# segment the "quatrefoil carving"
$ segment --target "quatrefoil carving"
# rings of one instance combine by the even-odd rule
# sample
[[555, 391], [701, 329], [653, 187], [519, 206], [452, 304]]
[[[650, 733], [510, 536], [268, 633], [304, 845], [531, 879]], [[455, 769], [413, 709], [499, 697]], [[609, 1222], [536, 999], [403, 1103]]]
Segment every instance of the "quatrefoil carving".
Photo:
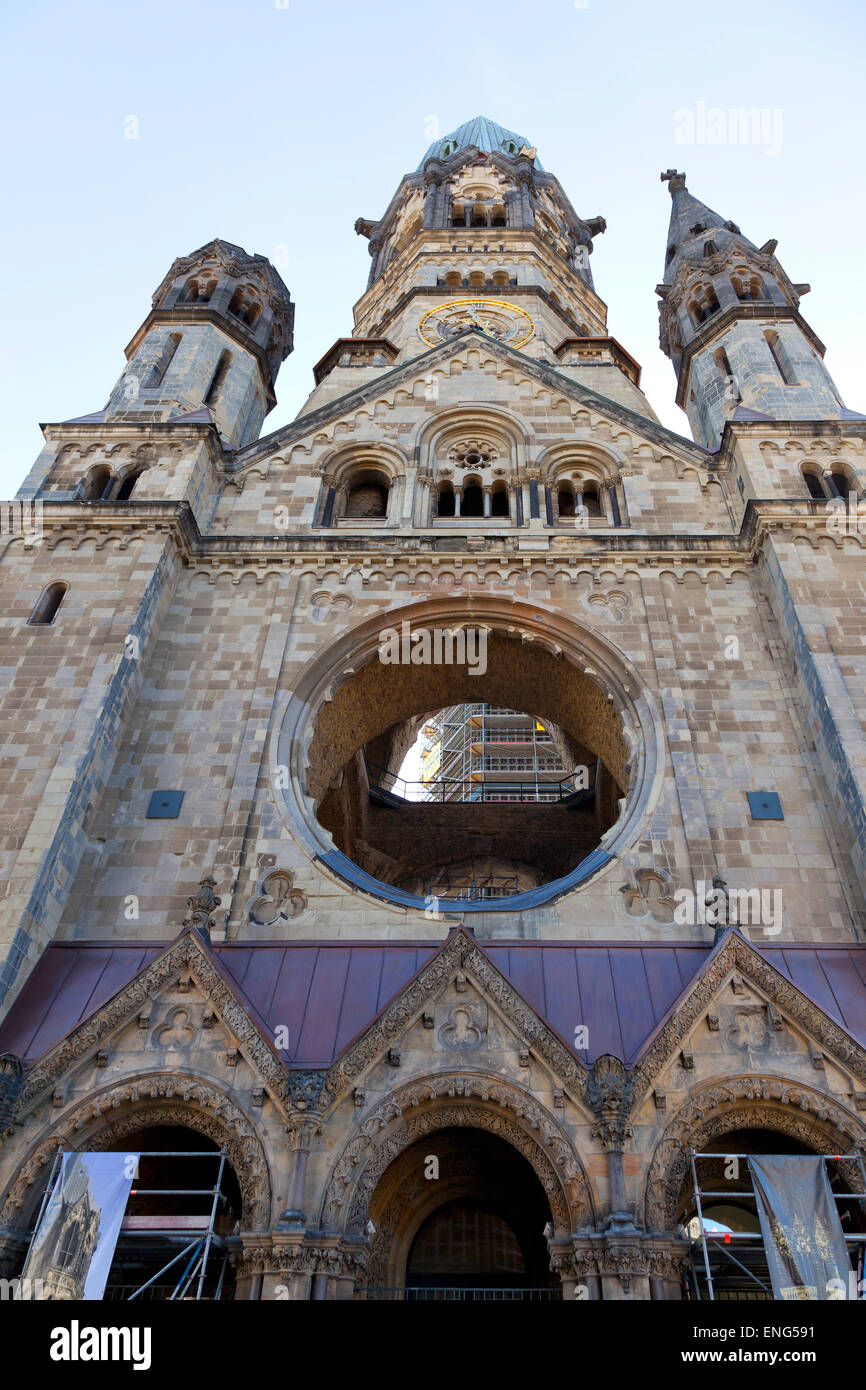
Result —
[[293, 875], [287, 871], [279, 870], [268, 874], [259, 885], [259, 895], [253, 900], [249, 910], [250, 920], [257, 925], [266, 927], [274, 925], [281, 921], [289, 921], [300, 915], [307, 906], [306, 896], [299, 890], [295, 888]]

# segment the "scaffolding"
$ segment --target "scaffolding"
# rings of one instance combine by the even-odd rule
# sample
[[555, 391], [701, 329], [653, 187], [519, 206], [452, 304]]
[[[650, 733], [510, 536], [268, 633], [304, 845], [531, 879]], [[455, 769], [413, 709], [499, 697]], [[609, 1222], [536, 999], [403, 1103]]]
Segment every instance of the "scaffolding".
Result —
[[512, 709], [484, 704], [448, 706], [430, 719], [423, 730], [422, 767], [422, 797], [429, 800], [492, 801], [562, 801], [561, 784], [570, 776], [556, 751], [551, 735], [539, 719]]
[[[689, 1222], [687, 1233], [696, 1237], [691, 1244], [691, 1266], [688, 1278], [689, 1292], [696, 1300], [773, 1299], [774, 1295], [768, 1283], [769, 1272], [763, 1238], [760, 1233], [736, 1232], [728, 1229], [712, 1230], [711, 1226], [721, 1225], [704, 1215], [704, 1200], [709, 1199], [754, 1203], [757, 1218], [757, 1201], [749, 1158], [759, 1156], [742, 1153], [700, 1153], [690, 1149], [690, 1159], [695, 1215]], [[729, 1188], [717, 1191], [701, 1188], [698, 1175], [698, 1163], [704, 1159], [746, 1160], [749, 1188]], [[849, 1161], [857, 1164], [863, 1190], [855, 1193], [831, 1193], [836, 1202], [866, 1201], [866, 1168], [861, 1154], [821, 1155], [823, 1163]], [[861, 1298], [862, 1263], [866, 1245], [866, 1232], [843, 1235], [849, 1249], [861, 1246], [859, 1276], [856, 1285], [856, 1297]]]
[[[131, 1188], [104, 1294], [105, 1301], [132, 1301], [139, 1298], [198, 1301], [221, 1298], [228, 1267], [229, 1247], [216, 1229], [220, 1207], [227, 1199], [223, 1186], [228, 1158], [227, 1149], [216, 1150], [174, 1151], [134, 1151], [128, 1156], [137, 1158], [136, 1173], [141, 1160], [153, 1158], [212, 1160], [218, 1163], [214, 1187]], [[211, 1197], [209, 1212], [200, 1215], [182, 1214], [137, 1215], [129, 1212], [129, 1203], [141, 1197]], [[133, 1263], [139, 1268], [163, 1261], [151, 1276], [142, 1282], [125, 1283], [112, 1278], [119, 1267]], [[34, 1239], [53, 1189], [65, 1152], [58, 1152], [55, 1157], [34, 1230]], [[209, 1264], [216, 1282], [212, 1294], [206, 1292]], [[173, 1270], [174, 1274], [166, 1282], [163, 1277]]]

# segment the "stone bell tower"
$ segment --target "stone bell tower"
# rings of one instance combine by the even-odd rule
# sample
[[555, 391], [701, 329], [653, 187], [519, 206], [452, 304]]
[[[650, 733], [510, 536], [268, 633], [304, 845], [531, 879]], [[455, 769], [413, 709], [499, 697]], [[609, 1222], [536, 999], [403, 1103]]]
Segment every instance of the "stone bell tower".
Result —
[[281, 278], [264, 256], [248, 254], [236, 245], [216, 239], [186, 257], [177, 258], [153, 296], [153, 308], [126, 349], [127, 365], [110, 397], [105, 420], [144, 423], [170, 420], [206, 408], [226, 442], [237, 449], [258, 436], [263, 420], [275, 404], [274, 383], [281, 364], [293, 348], [294, 305]]
[[668, 169], [660, 178], [668, 182], [672, 203], [663, 281], [656, 289], [660, 299], [660, 341], [678, 376], [677, 402], [687, 413], [696, 441], [710, 449], [717, 449], [725, 422], [738, 406], [772, 419], [839, 419], [845, 408], [823, 361], [824, 346], [800, 312], [800, 302], [811, 286], [791, 281], [775, 255], [777, 242], [772, 238], [757, 248], [734, 223], [707, 207], [687, 190], [685, 173]]

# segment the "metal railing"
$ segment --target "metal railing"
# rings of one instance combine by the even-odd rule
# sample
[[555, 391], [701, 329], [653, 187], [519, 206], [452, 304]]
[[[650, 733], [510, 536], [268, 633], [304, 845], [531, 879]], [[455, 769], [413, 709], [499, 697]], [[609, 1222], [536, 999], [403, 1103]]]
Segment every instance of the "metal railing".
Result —
[[371, 794], [383, 793], [390, 799], [412, 802], [436, 801], [481, 802], [502, 800], [506, 794], [510, 802], [538, 802], [540, 795], [548, 802], [563, 802], [578, 794], [594, 794], [599, 764], [592, 769], [578, 768], [561, 778], [510, 778], [506, 781], [488, 782], [473, 779], [433, 778], [428, 782], [405, 779], [369, 759], [365, 752], [364, 759]]
[[373, 1287], [356, 1290], [355, 1300], [369, 1301], [562, 1301], [562, 1288], [480, 1287], [441, 1287], [406, 1286], [402, 1287]]

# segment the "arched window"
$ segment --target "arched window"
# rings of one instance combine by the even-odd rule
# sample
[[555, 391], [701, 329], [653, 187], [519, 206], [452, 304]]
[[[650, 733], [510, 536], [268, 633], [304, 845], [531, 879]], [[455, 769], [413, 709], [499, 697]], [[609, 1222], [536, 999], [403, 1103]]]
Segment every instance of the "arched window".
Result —
[[741, 302], [758, 301], [766, 298], [762, 281], [758, 273], [751, 274], [745, 270], [741, 270], [731, 275], [731, 281], [737, 297]]
[[114, 499], [116, 501], [125, 501], [129, 499], [143, 471], [144, 470], [140, 469], [126, 474], [122, 481]]
[[65, 583], [57, 581], [50, 584], [43, 590], [28, 620], [28, 625], [51, 625], [67, 591], [68, 587]]
[[509, 501], [507, 488], [504, 482], [497, 482], [494, 486], [491, 499], [491, 515], [494, 517], [506, 518], [510, 515], [509, 508]]
[[116, 481], [115, 476], [107, 465], [99, 465], [88, 475], [82, 490], [82, 500], [91, 501], [107, 500], [110, 495]]
[[765, 330], [764, 336], [771, 354], [784, 384], [789, 385], [798, 385], [796, 372], [785, 348], [777, 332], [770, 330]]
[[387, 514], [389, 491], [389, 481], [386, 475], [376, 470], [360, 470], [352, 475], [347, 486], [347, 496], [344, 516], [348, 518], [363, 519], [385, 518]]
[[483, 288], [485, 284], [485, 277], [483, 272], [477, 270], [470, 273], [468, 278], [468, 282], [471, 287]]
[[452, 287], [462, 287], [462, 278], [459, 271], [449, 271], [444, 278], [444, 285]]
[[496, 270], [492, 276], [492, 284], [495, 286], [507, 286], [509, 282], [508, 272], [504, 270]]
[[437, 515], [441, 517], [455, 517], [455, 495], [453, 487], [450, 482], [439, 484], [438, 495]]
[[838, 465], [833, 465], [831, 469], [831, 479], [836, 488], [838, 496], [845, 498], [852, 492], [856, 494], [856, 489], [848, 474], [842, 466]]
[[466, 225], [466, 212], [464, 204], [460, 201], [454, 200], [452, 204], [452, 216], [451, 221], [453, 227], [462, 227]]
[[498, 228], [503, 228], [507, 225], [506, 218], [506, 213], [504, 204], [495, 204], [492, 210], [492, 214], [490, 222], [491, 227]]
[[817, 472], [812, 469], [803, 468], [803, 475], [807, 488], [811, 497], [816, 500], [826, 500], [826, 493], [821, 479]]
[[487, 211], [483, 203], [474, 203], [472, 214], [471, 225], [474, 227], [485, 227], [488, 225], [487, 216]]
[[711, 285], [706, 285], [699, 288], [695, 293], [689, 305], [690, 312], [696, 324], [700, 325], [719, 310], [720, 305], [714, 289]]
[[229, 303], [229, 312], [250, 328], [254, 327], [261, 313], [261, 305], [255, 293], [248, 286], [239, 286], [235, 291]]
[[473, 478], [464, 481], [461, 506], [461, 516], [474, 518], [483, 516], [483, 494], [479, 479]]

